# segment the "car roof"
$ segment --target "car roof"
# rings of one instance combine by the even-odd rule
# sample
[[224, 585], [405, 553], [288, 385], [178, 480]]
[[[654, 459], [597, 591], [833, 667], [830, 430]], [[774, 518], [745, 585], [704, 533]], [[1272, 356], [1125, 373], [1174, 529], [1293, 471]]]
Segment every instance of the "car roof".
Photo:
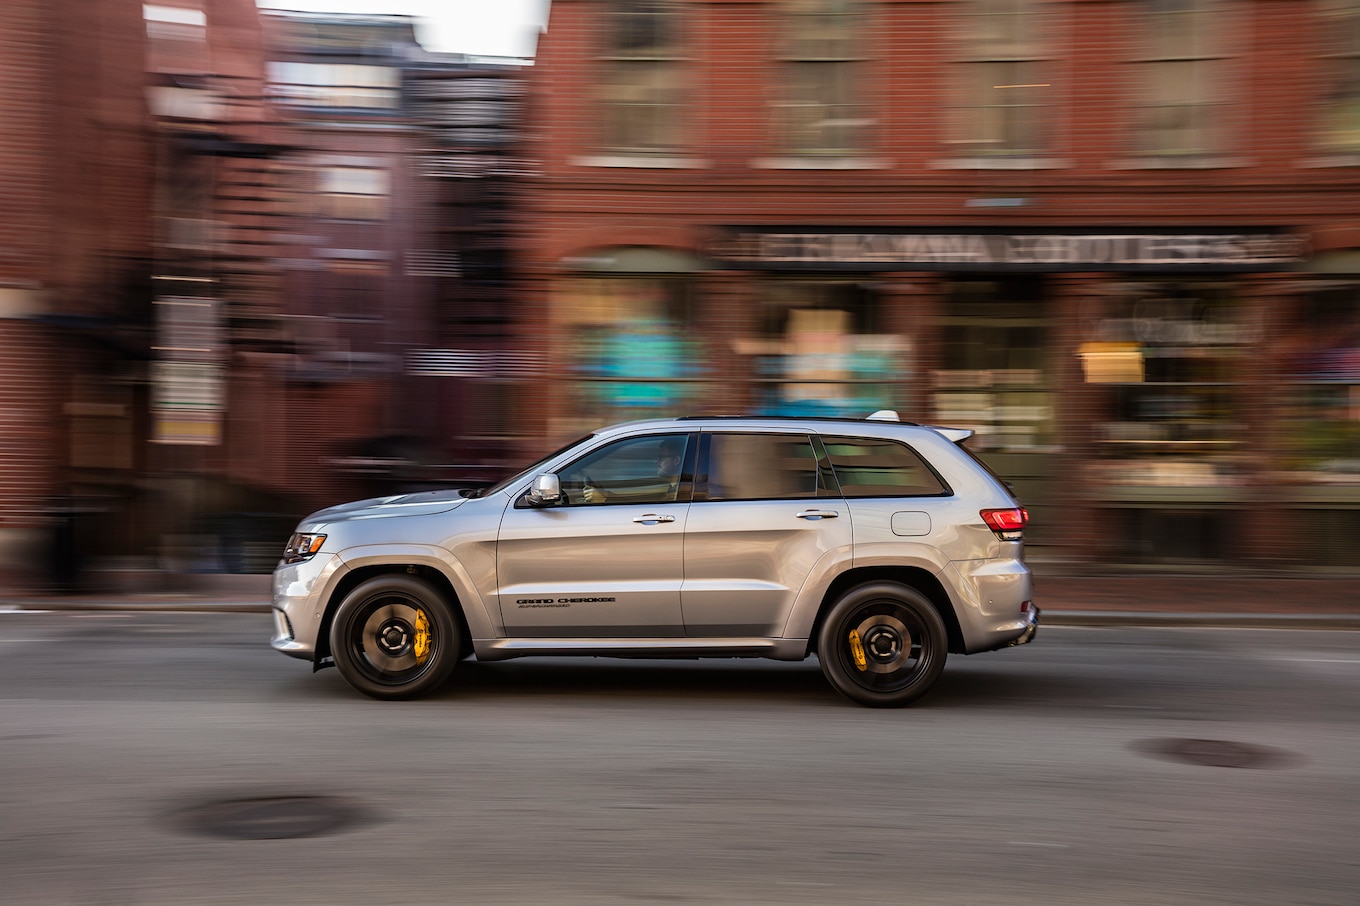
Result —
[[877, 429], [871, 433], [878, 434], [883, 428], [885, 434], [890, 434], [892, 428], [910, 428], [931, 431], [942, 435], [955, 444], [974, 436], [973, 429], [946, 427], [899, 421], [896, 411], [881, 410], [865, 418], [817, 416], [733, 415], [691, 415], [624, 422], [601, 429], [597, 434], [605, 434], [670, 427], [702, 427], [701, 423], [721, 423], [725, 426], [766, 427], [806, 426], [810, 429], [821, 431], [828, 428], [856, 426]]

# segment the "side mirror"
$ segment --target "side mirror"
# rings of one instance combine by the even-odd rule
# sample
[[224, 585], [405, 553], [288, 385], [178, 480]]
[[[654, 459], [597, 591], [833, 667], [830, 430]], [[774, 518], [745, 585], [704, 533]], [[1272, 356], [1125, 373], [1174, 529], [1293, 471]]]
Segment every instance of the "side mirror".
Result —
[[526, 501], [530, 506], [539, 507], [560, 503], [561, 498], [560, 482], [558, 475], [551, 473], [536, 475], [533, 483], [526, 495]]

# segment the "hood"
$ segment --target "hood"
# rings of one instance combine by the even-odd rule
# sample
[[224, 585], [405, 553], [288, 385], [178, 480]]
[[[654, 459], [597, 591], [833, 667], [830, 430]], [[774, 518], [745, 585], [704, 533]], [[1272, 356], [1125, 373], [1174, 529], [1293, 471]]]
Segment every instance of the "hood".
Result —
[[303, 522], [310, 524], [331, 523], [342, 520], [431, 515], [449, 511], [465, 503], [467, 499], [455, 488], [432, 491], [373, 498], [346, 503], [320, 510], [308, 516]]

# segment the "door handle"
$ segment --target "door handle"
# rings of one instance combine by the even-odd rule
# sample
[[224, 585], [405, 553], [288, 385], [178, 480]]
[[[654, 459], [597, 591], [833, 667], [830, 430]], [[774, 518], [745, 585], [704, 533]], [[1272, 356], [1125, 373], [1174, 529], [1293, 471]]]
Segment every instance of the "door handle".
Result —
[[654, 525], [660, 523], [674, 523], [675, 517], [671, 515], [645, 514], [637, 517], [632, 520], [633, 522], [646, 525]]
[[824, 518], [836, 518], [840, 514], [836, 511], [828, 510], [806, 510], [796, 514], [798, 518], [808, 519], [814, 521]]

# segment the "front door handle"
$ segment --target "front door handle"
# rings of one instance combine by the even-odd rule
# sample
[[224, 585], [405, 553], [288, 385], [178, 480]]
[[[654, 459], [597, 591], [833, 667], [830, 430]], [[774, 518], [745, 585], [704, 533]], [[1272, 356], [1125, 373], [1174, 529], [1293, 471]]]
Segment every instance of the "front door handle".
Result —
[[645, 514], [637, 517], [632, 520], [633, 522], [646, 525], [654, 525], [660, 523], [674, 523], [675, 517], [671, 515]]
[[836, 511], [828, 510], [806, 510], [796, 514], [798, 518], [801, 518], [815, 521], [824, 518], [836, 518], [840, 514]]

